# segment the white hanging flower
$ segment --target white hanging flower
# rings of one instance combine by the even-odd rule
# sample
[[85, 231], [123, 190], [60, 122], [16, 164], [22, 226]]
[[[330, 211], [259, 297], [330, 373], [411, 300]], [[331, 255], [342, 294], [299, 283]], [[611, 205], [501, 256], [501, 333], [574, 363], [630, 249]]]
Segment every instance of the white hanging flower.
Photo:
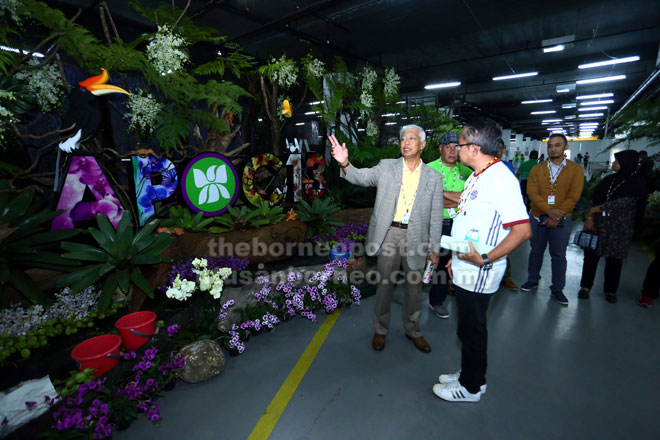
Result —
[[371, 67], [367, 66], [363, 70], [361, 74], [362, 80], [362, 90], [370, 92], [374, 87], [377, 80], [377, 74]]
[[377, 136], [378, 134], [378, 127], [374, 121], [370, 120], [369, 120], [367, 124], [366, 131], [366, 135], [370, 137], [373, 136]]
[[[52, 63], [40, 67], [20, 72], [15, 75], [16, 78], [26, 83], [28, 89], [36, 95], [37, 101], [42, 113], [46, 114], [59, 107], [63, 99], [64, 91], [56, 64]], [[39, 65], [39, 61], [34, 58], [28, 61], [28, 65], [33, 66]]]
[[390, 68], [385, 70], [385, 77], [383, 82], [384, 92], [386, 99], [390, 99], [394, 98], [398, 95], [398, 91], [400, 83], [400, 76], [395, 72], [394, 68]]
[[140, 90], [129, 95], [128, 104], [129, 112], [123, 116], [129, 121], [129, 129], [134, 131], [139, 130], [148, 135], [152, 133], [155, 126], [157, 117], [161, 111], [163, 106], [149, 93]]
[[374, 99], [372, 95], [368, 91], [364, 90], [363, 90], [360, 96], [360, 103], [368, 108], [371, 108], [374, 104]]
[[157, 71], [164, 75], [182, 70], [184, 64], [188, 62], [189, 58], [187, 53], [184, 49], [186, 43], [184, 39], [172, 32], [166, 24], [158, 27], [158, 32], [151, 38], [147, 48], [147, 57]]
[[325, 73], [325, 63], [318, 59], [310, 57], [306, 59], [305, 67], [309, 75], [314, 78], [318, 79], [322, 78]]
[[[0, 145], [4, 145], [5, 134], [9, 127], [9, 123], [14, 122], [16, 118], [14, 114], [8, 109], [1, 104], [0, 105]], [[4, 101], [13, 101], [16, 99], [14, 94], [12, 92], [3, 90], [0, 89], [0, 102]]]
[[[194, 258], [192, 262], [193, 267], [194, 267], [197, 269], [203, 268], [204, 270], [207, 266], [207, 260], [203, 258]], [[197, 271], [193, 271], [196, 273], [197, 273]]]
[[227, 174], [226, 165], [211, 165], [205, 173], [198, 169], [193, 169], [195, 186], [202, 189], [199, 196], [198, 204], [214, 203], [220, 200], [220, 195], [226, 199], [230, 199], [231, 197], [228, 191], [223, 185], [227, 183]]
[[19, 0], [0, 0], [0, 16], [9, 16], [17, 23], [21, 23], [21, 15], [23, 15], [23, 11], [19, 11], [19, 7], [22, 2]]
[[271, 59], [271, 64], [277, 64], [277, 67], [274, 71], [271, 79], [285, 89], [290, 87], [296, 83], [298, 70], [293, 60], [287, 59], [285, 55], [282, 55], [279, 60]]

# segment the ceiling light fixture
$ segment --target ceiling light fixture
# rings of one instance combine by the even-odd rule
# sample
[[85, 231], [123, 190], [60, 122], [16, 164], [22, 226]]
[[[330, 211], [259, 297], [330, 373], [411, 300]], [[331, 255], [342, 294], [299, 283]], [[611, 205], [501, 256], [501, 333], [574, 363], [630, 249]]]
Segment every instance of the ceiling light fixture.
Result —
[[461, 85], [461, 81], [457, 81], [453, 82], [439, 83], [426, 85], [424, 88], [427, 90], [430, 90], [442, 88], [446, 88], [459, 86]]
[[595, 78], [580, 80], [576, 81], [576, 84], [589, 84], [596, 83], [607, 82], [626, 79], [626, 75], [616, 75], [612, 76]]
[[[20, 53], [24, 55], [26, 55], [30, 53], [26, 50], [22, 50], [15, 48], [3, 45], [0, 45], [0, 50], [8, 51], [9, 52]], [[42, 53], [38, 52], [33, 52], [32, 55], [33, 57], [42, 58], [45, 56]]]
[[304, 122], [302, 122], [294, 124], [297, 126], [300, 126], [304, 125]]
[[576, 115], [568, 115], [564, 116], [564, 119], [575, 119], [576, 117]]
[[586, 69], [598, 67], [623, 63], [635, 62], [640, 60], [640, 56], [632, 56], [628, 57], [622, 58], [617, 58], [609, 60], [597, 62], [582, 64], [577, 67], [580, 69]]
[[575, 98], [579, 100], [588, 99], [592, 99], [603, 98], [614, 97], [613, 93], [603, 93], [599, 94], [585, 95], [578, 96]]
[[402, 101], [404, 100], [396, 102], [396, 104], [406, 104], [406, 101]]
[[554, 110], [546, 110], [544, 111], [537, 111], [531, 112], [532, 115], [545, 114], [549, 114], [556, 113], [556, 111]]
[[309, 105], [317, 105], [322, 104], [326, 101], [322, 100], [320, 101], [314, 101], [309, 103]]
[[394, 122], [389, 122], [385, 123], [385, 125], [395, 125], [398, 123]]
[[596, 101], [591, 101], [581, 102], [580, 105], [583, 106], [598, 105], [609, 104], [613, 104], [614, 102], [614, 100], [600, 100]]
[[535, 76], [539, 75], [538, 74], [538, 72], [526, 72], [528, 73], [524, 73], [508, 75], [493, 77], [492, 80], [496, 81], [503, 80], [519, 78]]
[[579, 116], [580, 118], [597, 117], [601, 117], [605, 115], [602, 113], [589, 113], [587, 114], [580, 114]]
[[563, 44], [559, 44], [551, 47], [544, 47], [543, 50], [544, 53], [557, 52], [562, 51], [566, 48], [565, 47]]
[[545, 103], [551, 102], [554, 100], [552, 99], [536, 99], [538, 100], [533, 100], [521, 101], [521, 104], [528, 104]]
[[604, 110], [608, 109], [608, 106], [596, 106], [592, 107], [582, 107], [577, 110], [579, 111], [589, 111]]
[[309, 111], [311, 112], [305, 112], [304, 115], [315, 115], [318, 113], [314, 111]]
[[561, 119], [545, 119], [547, 120], [542, 120], [542, 123], [549, 123], [560, 122], [563, 120]]
[[562, 108], [566, 109], [570, 108], [574, 108], [578, 105], [575, 103], [570, 103], [566, 104], [562, 104]]

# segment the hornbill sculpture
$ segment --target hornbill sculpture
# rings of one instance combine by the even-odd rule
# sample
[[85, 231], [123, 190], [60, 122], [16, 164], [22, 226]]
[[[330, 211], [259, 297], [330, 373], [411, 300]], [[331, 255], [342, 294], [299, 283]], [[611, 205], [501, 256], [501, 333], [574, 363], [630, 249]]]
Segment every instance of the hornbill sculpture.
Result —
[[59, 145], [60, 150], [69, 153], [79, 148], [80, 143], [92, 137], [98, 130], [102, 119], [101, 112], [96, 101], [98, 96], [113, 93], [123, 93], [129, 96], [129, 92], [119, 87], [107, 83], [109, 76], [106, 70], [102, 68], [102, 73], [79, 82], [79, 88], [73, 89], [69, 96], [70, 104], [70, 110], [64, 119], [64, 126], [69, 126], [75, 123], [75, 128], [77, 131], [73, 136], [61, 142]]

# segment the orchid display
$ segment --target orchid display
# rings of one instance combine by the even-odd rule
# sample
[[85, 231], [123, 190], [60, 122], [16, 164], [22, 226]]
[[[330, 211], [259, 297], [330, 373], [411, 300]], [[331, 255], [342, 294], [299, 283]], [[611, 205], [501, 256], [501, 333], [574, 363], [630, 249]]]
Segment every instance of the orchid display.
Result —
[[328, 250], [335, 248], [339, 248], [343, 251], [351, 250], [356, 242], [363, 242], [365, 241], [368, 228], [368, 223], [347, 223], [343, 226], [334, 226], [332, 232], [322, 236], [316, 236], [312, 237], [312, 241], [323, 249]]
[[213, 269], [208, 268], [208, 260], [204, 258], [194, 258], [191, 263], [193, 268], [192, 273], [197, 276], [195, 281], [183, 278], [178, 273], [171, 285], [165, 293], [168, 298], [173, 298], [180, 301], [184, 301], [191, 297], [195, 290], [208, 291], [211, 296], [215, 299], [220, 299], [225, 280], [232, 274], [232, 268], [224, 267]]
[[[247, 268], [249, 264], [249, 259], [230, 256], [202, 256], [201, 259], [206, 260], [207, 264], [206, 268], [209, 270], [214, 270], [220, 268], [230, 268], [237, 272], [241, 271]], [[175, 281], [177, 277], [188, 280], [195, 279], [196, 275], [194, 270], [196, 270], [193, 264], [194, 259], [190, 259], [180, 261], [172, 265], [168, 273], [168, 285], [172, 285]], [[167, 291], [168, 286], [162, 286], [158, 288], [163, 292]]]

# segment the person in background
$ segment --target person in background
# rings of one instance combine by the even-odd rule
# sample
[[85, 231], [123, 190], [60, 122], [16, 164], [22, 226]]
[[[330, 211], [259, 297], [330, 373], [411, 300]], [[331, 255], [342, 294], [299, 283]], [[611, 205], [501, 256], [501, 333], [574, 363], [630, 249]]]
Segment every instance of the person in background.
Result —
[[578, 164], [581, 164], [582, 162], [583, 157], [581, 153], [578, 153], [575, 158], [575, 162]]
[[520, 179], [521, 194], [522, 192], [523, 199], [528, 210], [529, 210], [529, 199], [527, 195], [527, 183], [531, 169], [539, 163], [538, 158], [538, 151], [532, 150], [529, 155], [529, 159], [523, 162], [519, 168], [516, 176]]
[[595, 188], [589, 207], [585, 212], [585, 221], [583, 230], [595, 232], [598, 236], [596, 252], [585, 249], [582, 275], [578, 297], [587, 300], [595, 278], [599, 258], [605, 256], [604, 287], [605, 299], [610, 303], [617, 303], [616, 292], [619, 284], [623, 261], [627, 257], [633, 235], [639, 205], [646, 193], [645, 179], [637, 173], [639, 154], [634, 150], [625, 150], [615, 154], [615, 160], [611, 168], [616, 172], [604, 178]]
[[568, 306], [568, 300], [563, 292], [567, 270], [566, 250], [569, 242], [572, 226], [571, 214], [582, 192], [584, 181], [584, 172], [580, 166], [564, 157], [564, 153], [568, 148], [567, 138], [563, 134], [553, 133], [547, 141], [548, 160], [533, 167], [529, 175], [527, 190], [531, 205], [530, 216], [532, 235], [530, 242], [531, 248], [529, 256], [527, 281], [519, 288], [523, 291], [529, 291], [538, 287], [545, 250], [549, 243], [552, 273], [551, 297], [562, 306]]
[[460, 135], [459, 152], [461, 162], [475, 170], [466, 183], [460, 199], [452, 230], [452, 237], [467, 241], [470, 250], [465, 253], [456, 253], [449, 262], [447, 268], [454, 281], [454, 288], [458, 313], [457, 335], [462, 344], [461, 355], [461, 370], [455, 373], [439, 375], [439, 382], [433, 386], [433, 392], [442, 399], [452, 402], [478, 402], [486, 389], [486, 381], [488, 334], [486, 317], [490, 299], [499, 288], [506, 264], [503, 258], [531, 236], [529, 221], [515, 176], [496, 158], [499, 148], [500, 130], [493, 121], [486, 119], [468, 122]]
[[539, 158], [539, 163], [544, 161], [545, 159], [545, 152], [544, 154], [543, 152]]
[[377, 255], [377, 268], [380, 278], [376, 291], [374, 310], [374, 335], [371, 346], [376, 352], [384, 349], [390, 323], [392, 294], [397, 274], [402, 266], [406, 281], [405, 294], [402, 315], [406, 337], [411, 340], [418, 350], [429, 354], [431, 347], [423, 336], [420, 328], [422, 277], [422, 271], [427, 261], [431, 261], [437, 268], [442, 233], [443, 199], [442, 176], [422, 162], [421, 154], [426, 145], [426, 135], [423, 129], [416, 125], [406, 125], [400, 129], [400, 145], [401, 159], [382, 159], [374, 168], [356, 168], [350, 164], [346, 145], [338, 142], [335, 136], [329, 136], [332, 148], [332, 155], [341, 168], [340, 175], [351, 183], [363, 186], [376, 186], [377, 190], [373, 213], [370, 222], [366, 242], [367, 255]]
[[[466, 180], [472, 172], [472, 170], [458, 162], [458, 153], [456, 147], [460, 134], [453, 132], [449, 132], [442, 135], [439, 146], [440, 158], [427, 165], [442, 175], [444, 194], [444, 207], [442, 229], [442, 235], [450, 236], [453, 220], [456, 216], [456, 208]], [[435, 276], [429, 292], [429, 307], [438, 318], [449, 318], [449, 312], [445, 304], [446, 299], [449, 292], [449, 277], [445, 267], [451, 256], [451, 251], [441, 248], [439, 262], [436, 268], [437, 276]]]
[[589, 155], [588, 151], [584, 156], [582, 160], [583, 162], [584, 170], [586, 171], [588, 167], [588, 163], [590, 158]]

